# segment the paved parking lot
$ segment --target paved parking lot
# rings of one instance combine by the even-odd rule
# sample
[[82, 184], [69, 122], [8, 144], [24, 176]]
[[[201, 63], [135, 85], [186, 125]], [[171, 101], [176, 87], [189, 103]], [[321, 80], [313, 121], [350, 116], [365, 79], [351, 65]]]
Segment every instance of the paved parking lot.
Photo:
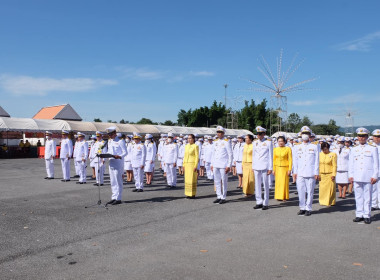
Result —
[[[44, 161], [39, 159], [16, 159], [12, 160], [0, 160], [0, 218], [1, 228], [0, 251], [0, 279], [356, 279], [379, 279], [380, 225], [380, 211], [373, 213], [373, 223], [369, 225], [353, 223], [354, 213], [354, 199], [338, 200], [336, 207], [325, 208], [318, 205], [316, 194], [311, 217], [297, 217], [298, 200], [292, 187], [290, 199], [287, 203], [270, 200], [271, 208], [267, 211], [253, 210], [254, 199], [245, 199], [237, 188], [237, 179], [230, 177], [228, 203], [214, 206], [215, 196], [212, 183], [200, 178], [197, 199], [193, 200], [184, 200], [183, 178], [179, 178], [178, 189], [168, 190], [161, 174], [157, 171], [152, 185], [147, 187], [143, 193], [133, 193], [131, 184], [124, 186], [123, 204], [104, 208], [84, 208], [97, 202], [97, 190], [92, 181], [85, 185], [76, 185], [75, 181], [64, 183], [60, 182], [62, 172], [57, 159], [56, 164], [56, 180], [44, 180], [45, 174]], [[101, 189], [101, 198], [105, 202], [110, 199], [111, 192], [108, 181]]]

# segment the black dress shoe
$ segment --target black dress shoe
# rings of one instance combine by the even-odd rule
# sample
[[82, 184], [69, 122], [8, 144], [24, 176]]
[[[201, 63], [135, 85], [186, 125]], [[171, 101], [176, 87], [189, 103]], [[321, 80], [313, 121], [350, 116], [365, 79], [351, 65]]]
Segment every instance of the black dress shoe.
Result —
[[170, 186], [171, 189], [175, 189], [177, 187], [175, 186]]
[[138, 189], [134, 189], [134, 190], [131, 191], [133, 192], [138, 192]]
[[83, 184], [83, 182], [76, 182], [76, 184]]
[[353, 222], [359, 222], [364, 221], [364, 218], [360, 217], [355, 217], [357, 218], [353, 219]]
[[112, 200], [110, 200], [110, 201], [106, 203], [106, 205], [111, 204], [111, 205], [117, 200], [114, 199]]
[[219, 204], [225, 204], [226, 202], [226, 200], [225, 199], [221, 199], [219, 202]]
[[80, 176], [79, 175], [75, 175], [75, 176], [72, 177], [74, 178], [79, 178]]
[[65, 182], [69, 182], [71, 180], [67, 180], [63, 179], [60, 181]]
[[116, 205], [121, 204], [121, 200], [116, 200], [112, 203], [110, 204], [112, 205]]
[[222, 200], [221, 199], [217, 199], [212, 202], [214, 203], [218, 203]]
[[262, 210], [268, 210], [269, 208], [269, 206], [264, 206], [263, 205]]
[[45, 177], [44, 179], [49, 179], [49, 177]]
[[374, 207], [371, 207], [371, 211], [375, 211], [379, 208]]
[[138, 189], [137, 192], [143, 192], [143, 189]]
[[259, 204], [253, 207], [254, 210], [255, 208], [255, 210], [263, 208], [263, 205], [261, 204]]
[[364, 218], [364, 223], [367, 224], [371, 224], [371, 219], [369, 218]]
[[54, 177], [49, 177], [46, 179], [50, 180], [54, 179]]
[[306, 211], [305, 210], [301, 210], [296, 214], [299, 215], [305, 215]]
[[311, 216], [311, 211], [306, 211], [305, 216]]

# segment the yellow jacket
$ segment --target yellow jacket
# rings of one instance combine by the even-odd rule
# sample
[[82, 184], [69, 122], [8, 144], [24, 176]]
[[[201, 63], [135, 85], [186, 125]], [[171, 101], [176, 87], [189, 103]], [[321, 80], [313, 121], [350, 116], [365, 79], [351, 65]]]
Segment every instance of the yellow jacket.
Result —
[[250, 144], [245, 144], [243, 150], [243, 155], [242, 162], [245, 163], [252, 163], [252, 155], [253, 149], [253, 145], [252, 143]]
[[325, 152], [320, 152], [319, 159], [319, 174], [323, 174], [332, 173], [332, 176], [336, 176], [337, 170], [337, 157], [336, 153], [330, 152], [327, 154], [323, 153]]
[[290, 172], [292, 169], [292, 152], [291, 148], [286, 146], [287, 147], [276, 147], [273, 151], [273, 171], [277, 170], [276, 169], [276, 167], [287, 167]]
[[185, 151], [183, 161], [183, 165], [190, 163], [194, 163], [194, 167], [198, 165], [199, 157], [199, 147], [195, 144], [187, 144], [185, 147]]

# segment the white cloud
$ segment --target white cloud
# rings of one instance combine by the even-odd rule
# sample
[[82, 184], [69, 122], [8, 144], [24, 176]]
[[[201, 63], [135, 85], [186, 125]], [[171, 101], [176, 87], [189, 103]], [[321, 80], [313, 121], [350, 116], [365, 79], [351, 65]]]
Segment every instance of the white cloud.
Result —
[[178, 72], [167, 70], [154, 70], [147, 68], [120, 67], [117, 67], [117, 69], [123, 72], [123, 77], [136, 80], [164, 80], [170, 83], [183, 81], [187, 78], [192, 77], [208, 77], [215, 76], [215, 72], [205, 71], [198, 71]]
[[213, 72], [205, 71], [201, 71], [193, 72], [195, 71], [190, 71], [189, 75], [190, 74], [192, 76], [205, 76], [203, 77], [215, 76], [215, 73]]
[[303, 101], [295, 101], [289, 102], [290, 105], [299, 106], [309, 106], [313, 105], [317, 103], [317, 101], [313, 100], [307, 100]]
[[367, 52], [371, 50], [371, 44], [376, 40], [380, 39], [380, 31], [376, 31], [378, 32], [371, 33], [366, 35], [366, 36], [350, 41], [342, 43], [334, 47], [337, 49], [341, 51], [343, 50], [348, 51], [358, 51]]
[[98, 88], [102, 86], [106, 86], [115, 85], [119, 83], [115, 80], [102, 79], [80, 78], [67, 78], [63, 79], [45, 78], [39, 78], [28, 76], [23, 76], [1, 75], [0, 78], [0, 86], [6, 91], [11, 93], [15, 95], [45, 95], [49, 93], [58, 91], [63, 92], [82, 92], [92, 90]]
[[130, 78], [138, 80], [156, 80], [165, 78], [167, 73], [164, 71], [150, 70], [146, 68], [123, 68], [121, 69], [124, 73], [126, 78]]

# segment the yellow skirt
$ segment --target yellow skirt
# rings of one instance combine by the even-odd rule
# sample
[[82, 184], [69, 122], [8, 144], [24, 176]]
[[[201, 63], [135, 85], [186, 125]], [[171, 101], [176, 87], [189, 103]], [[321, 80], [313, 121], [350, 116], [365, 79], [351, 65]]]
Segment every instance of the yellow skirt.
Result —
[[331, 206], [331, 205], [335, 205], [336, 201], [336, 192], [335, 181], [331, 181], [332, 173], [328, 173], [326, 174], [320, 174], [321, 178], [321, 180], [319, 183], [319, 201], [320, 205]]
[[273, 197], [277, 200], [288, 200], [289, 198], [289, 177], [287, 174], [287, 172], [289, 168], [288, 166], [276, 166], [275, 175], [275, 197]]
[[242, 183], [243, 193], [247, 195], [253, 195], [255, 190], [255, 185], [254, 174], [252, 168], [252, 163], [248, 162], [243, 162], [242, 164], [243, 174]]
[[195, 163], [186, 163], [183, 165], [184, 169], [185, 187], [185, 196], [194, 196], [196, 195], [197, 183], [197, 172], [194, 172], [194, 168], [197, 167], [193, 164]]

